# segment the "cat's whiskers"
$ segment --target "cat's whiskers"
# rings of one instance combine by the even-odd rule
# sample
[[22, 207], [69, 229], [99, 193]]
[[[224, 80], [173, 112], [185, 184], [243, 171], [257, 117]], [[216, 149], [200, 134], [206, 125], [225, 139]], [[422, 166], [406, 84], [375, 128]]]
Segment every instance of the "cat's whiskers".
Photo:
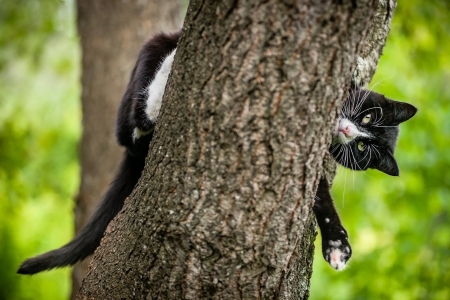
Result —
[[351, 110], [350, 106], [351, 104], [349, 99], [348, 99], [344, 101], [343, 106], [341, 110], [342, 113], [347, 116], [350, 114]]
[[347, 152], [345, 148], [343, 148], [343, 153], [341, 158], [342, 164], [342, 165], [346, 166], [347, 164]]
[[[352, 170], [352, 186], [354, 189], [355, 185], [355, 172], [356, 171]], [[356, 161], [355, 159], [355, 163], [358, 165]]]
[[350, 153], [352, 156], [353, 160], [355, 164], [355, 168], [351, 168], [354, 170], [358, 170], [356, 168], [357, 166], [359, 170], [362, 170], [359, 165], [351, 148], [350, 149]]
[[369, 88], [367, 88], [367, 91], [373, 91], [375, 87], [385, 80], [393, 78], [395, 76], [390, 76], [386, 77], [382, 79], [381, 79]]
[[345, 194], [346, 184], [347, 174], [348, 170], [346, 169], [345, 168], [344, 184], [343, 190], [342, 201], [342, 206], [345, 207]]
[[345, 145], [346, 144], [340, 144], [341, 147], [340, 148], [339, 155], [340, 153], [340, 161], [343, 163], [345, 163], [346, 150]]
[[[345, 151], [346, 150], [342, 147], [338, 148], [335, 150], [339, 149], [339, 151], [336, 156], [337, 157], [342, 157], [342, 156]], [[340, 158], [339, 160], [341, 160]]]
[[381, 155], [379, 151], [378, 150], [376, 145], [372, 145], [373, 147], [374, 153], [376, 151], [375, 155], [376, 154], [379, 154], [375, 156], [378, 158], [381, 158]]
[[343, 147], [344, 153], [343, 151], [344, 157], [344, 164], [345, 166], [348, 165], [348, 155], [349, 157], [348, 152], [347, 145], [344, 144]]
[[339, 143], [336, 143], [333, 148], [330, 152], [332, 155], [334, 152], [335, 151], [339, 148]]
[[378, 116], [378, 110], [375, 110], [375, 119], [372, 123], [372, 127], [374, 123], [375, 124], [379, 124], [382, 121], [383, 117], [383, 109], [378, 104], [378, 106], [380, 110], [381, 114], [382, 115]]
[[367, 169], [368, 165], [371, 160], [371, 152], [372, 152], [370, 147], [368, 148], [369, 152], [368, 150], [369, 154], [369, 161], [368, 159], [366, 166], [365, 164], [364, 169]]
[[378, 109], [382, 110], [381, 111], [383, 110], [379, 107], [370, 107], [372, 108], [368, 108], [358, 113], [358, 114], [353, 117], [356, 118], [362, 114], [363, 113], [369, 110]]
[[396, 126], [391, 126], [377, 125], [373, 125], [371, 126], [378, 127], [393, 128], [398, 127], [398, 125]]
[[386, 119], [384, 116], [382, 108], [380, 106], [381, 116], [374, 121], [376, 122], [373, 122], [372, 126], [376, 126], [375, 127], [379, 126], [379, 125], [384, 123]]
[[339, 182], [342, 177], [342, 170], [341, 172], [342, 167], [340, 166], [341, 167], [337, 168], [337, 170], [335, 178], [333, 179], [333, 183], [335, 182]]
[[351, 90], [348, 99], [344, 102], [345, 112], [347, 116], [351, 116], [356, 110], [357, 104], [360, 102], [357, 102], [356, 91], [357, 90]]
[[356, 109], [354, 110], [353, 114], [355, 114], [359, 112], [363, 104], [366, 99], [365, 97], [361, 97], [357, 103]]
[[356, 94], [354, 90], [352, 90], [348, 98], [345, 102], [346, 106], [346, 112], [347, 116], [351, 116], [353, 113], [355, 109], [356, 103]]
[[369, 95], [371, 91], [369, 88], [367, 91], [366, 89], [366, 91], [362, 98], [362, 101], [365, 101]]
[[353, 91], [353, 96], [351, 100], [352, 106], [351, 104], [352, 109], [351, 110], [351, 114], [352, 114], [356, 111], [358, 103], [356, 95], [356, 91]]
[[[367, 156], [368, 155], [370, 151], [366, 151], [366, 154], [365, 155], [359, 162], [363, 161]], [[368, 146], [368, 149], [370, 149], [370, 143]]]
[[[353, 164], [353, 162], [356, 162], [354, 158], [353, 152], [350, 146], [348, 146], [348, 151], [349, 155], [348, 155], [350, 166], [351, 169], [354, 170], [356, 169], [356, 165]], [[353, 157], [353, 161], [352, 159]]]

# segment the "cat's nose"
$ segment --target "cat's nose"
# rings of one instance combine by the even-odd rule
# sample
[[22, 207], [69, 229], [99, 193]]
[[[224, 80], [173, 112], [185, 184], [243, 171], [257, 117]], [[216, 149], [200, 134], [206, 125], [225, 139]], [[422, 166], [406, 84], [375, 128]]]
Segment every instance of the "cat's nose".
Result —
[[346, 126], [344, 127], [340, 127], [339, 130], [341, 132], [347, 137], [351, 136], [350, 135], [350, 131], [351, 132], [350, 126]]

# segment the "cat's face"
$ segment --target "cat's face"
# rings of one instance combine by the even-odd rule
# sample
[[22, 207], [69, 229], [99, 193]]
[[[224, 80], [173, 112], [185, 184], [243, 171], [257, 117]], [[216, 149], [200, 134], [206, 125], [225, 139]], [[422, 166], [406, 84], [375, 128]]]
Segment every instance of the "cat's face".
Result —
[[370, 91], [357, 89], [351, 91], [348, 98], [344, 103], [333, 134], [333, 141], [330, 147], [330, 152], [338, 163], [348, 168], [355, 170], [365, 170], [369, 168], [377, 169], [387, 174], [394, 176], [399, 176], [399, 170], [395, 159], [393, 155], [395, 148], [399, 130], [398, 125], [403, 122], [411, 118], [418, 111], [415, 107], [407, 103], [399, 102], [388, 99], [383, 95]]

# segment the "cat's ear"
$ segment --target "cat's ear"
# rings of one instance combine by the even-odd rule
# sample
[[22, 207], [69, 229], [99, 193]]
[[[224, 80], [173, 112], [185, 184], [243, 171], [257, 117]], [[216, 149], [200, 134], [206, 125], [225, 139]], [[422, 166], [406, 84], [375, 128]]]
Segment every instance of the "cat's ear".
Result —
[[386, 152], [382, 154], [380, 159], [375, 161], [373, 164], [372, 168], [377, 169], [389, 175], [394, 176], [399, 176], [399, 169], [396, 161], [394, 157], [389, 151], [384, 151]]
[[417, 108], [412, 105], [408, 103], [391, 100], [394, 106], [394, 123], [399, 124], [408, 120], [413, 117], [416, 113], [417, 112]]

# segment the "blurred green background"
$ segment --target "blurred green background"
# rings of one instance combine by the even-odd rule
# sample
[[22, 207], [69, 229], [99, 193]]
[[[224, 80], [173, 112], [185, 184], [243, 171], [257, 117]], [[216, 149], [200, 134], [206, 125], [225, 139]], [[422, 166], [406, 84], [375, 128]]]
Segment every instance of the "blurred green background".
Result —
[[399, 1], [383, 55], [371, 84], [378, 91], [390, 98], [411, 103], [420, 109], [415, 117], [402, 125], [396, 155], [400, 170], [400, 178], [390, 177], [376, 171], [361, 173], [340, 169], [333, 188], [333, 196], [343, 223], [348, 231], [354, 253], [346, 271], [336, 272], [322, 259], [320, 239], [316, 240], [316, 251], [310, 299], [391, 299], [400, 300], [423, 299], [450, 299], [450, 1]]
[[68, 299], [70, 287], [70, 272], [69, 268], [43, 273], [31, 278], [14, 274], [23, 259], [60, 246], [69, 240], [73, 233], [73, 199], [79, 186], [79, 172], [77, 146], [81, 134], [80, 79], [80, 48], [76, 30], [75, 1], [41, 0], [0, 0], [0, 300], [21, 299]]
[[[391, 32], [372, 85], [376, 85], [375, 90], [397, 100], [410, 102], [419, 108], [419, 113], [402, 127], [396, 155], [401, 171], [400, 178], [392, 178], [373, 170], [361, 174], [340, 169], [333, 190], [334, 198], [344, 224], [348, 230], [353, 248], [353, 256], [347, 269], [337, 273], [322, 259], [320, 237], [316, 243], [316, 251], [310, 299], [450, 299], [450, 154], [450, 76], [450, 8], [446, 1], [400, 1], [392, 25]], [[80, 48], [76, 30], [75, 4], [73, 0], [64, 1], [54, 0], [0, 0], [0, 277], [0, 299], [67, 299], [70, 291], [70, 269], [47, 272], [31, 277], [17, 276], [15, 272], [22, 259], [60, 246], [68, 241], [73, 232], [73, 200], [79, 184], [79, 169], [77, 157], [77, 144], [81, 134], [80, 85]]]

